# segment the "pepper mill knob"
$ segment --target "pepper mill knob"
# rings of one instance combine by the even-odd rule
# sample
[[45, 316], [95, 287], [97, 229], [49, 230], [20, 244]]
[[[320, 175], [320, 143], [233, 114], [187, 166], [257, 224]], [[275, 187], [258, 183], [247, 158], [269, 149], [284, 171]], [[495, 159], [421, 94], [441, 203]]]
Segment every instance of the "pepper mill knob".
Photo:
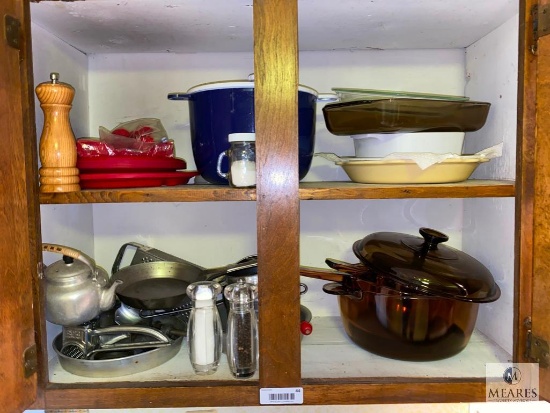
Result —
[[69, 112], [72, 106], [75, 90], [71, 85], [59, 82], [59, 74], [54, 72], [50, 74], [50, 81], [39, 84], [36, 88], [36, 94], [44, 114], [44, 124], [39, 145], [39, 155], [41, 163], [40, 173], [40, 192], [48, 193], [57, 192], [71, 192], [80, 190], [79, 181], [79, 172], [76, 167], [77, 159], [76, 140], [70, 123]]

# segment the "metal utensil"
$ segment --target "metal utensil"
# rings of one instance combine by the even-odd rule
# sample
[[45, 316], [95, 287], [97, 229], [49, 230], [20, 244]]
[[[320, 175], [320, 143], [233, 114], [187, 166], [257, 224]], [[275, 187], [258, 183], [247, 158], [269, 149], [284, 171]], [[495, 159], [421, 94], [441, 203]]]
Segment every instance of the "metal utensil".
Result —
[[[151, 328], [139, 326], [115, 326], [95, 329], [88, 326], [78, 326], [76, 327], [64, 327], [62, 335], [62, 344], [60, 349], [60, 353], [67, 357], [79, 359], [88, 359], [93, 357], [96, 353], [106, 351], [114, 351], [144, 349], [156, 348], [172, 344], [172, 340], [158, 330]], [[132, 335], [139, 335], [142, 339], [137, 338]], [[142, 337], [146, 337], [145, 341]]]

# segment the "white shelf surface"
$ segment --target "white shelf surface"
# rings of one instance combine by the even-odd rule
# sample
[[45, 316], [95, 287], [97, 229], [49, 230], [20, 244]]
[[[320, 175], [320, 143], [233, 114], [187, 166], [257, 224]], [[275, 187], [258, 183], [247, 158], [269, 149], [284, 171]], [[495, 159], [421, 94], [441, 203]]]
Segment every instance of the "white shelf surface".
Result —
[[372, 354], [353, 343], [346, 335], [340, 317], [328, 317], [318, 318], [314, 317], [311, 322], [314, 332], [309, 336], [304, 337], [302, 344], [302, 378], [383, 378], [387, 377], [400, 378], [484, 378], [486, 374], [486, 363], [505, 363], [511, 361], [512, 356], [478, 330], [474, 331], [468, 344], [464, 350], [455, 356], [442, 360], [426, 362], [411, 362], [386, 358]]
[[[511, 361], [511, 355], [479, 331], [475, 330], [467, 347], [459, 354], [443, 360], [428, 362], [409, 362], [381, 357], [364, 350], [355, 344], [347, 337], [339, 317], [316, 317], [312, 318], [313, 333], [309, 336], [304, 336], [302, 342], [302, 378], [308, 379], [366, 378], [371, 379], [392, 377], [393, 378], [484, 378], [486, 373], [486, 363], [505, 363]], [[64, 370], [57, 357], [51, 358], [49, 367], [50, 382], [67, 384], [117, 382], [186, 381], [238, 381], [230, 374], [225, 354], [223, 353], [218, 371], [212, 375], [204, 376], [194, 375], [188, 357], [188, 348], [184, 340], [180, 350], [174, 358], [159, 366], [146, 371], [134, 374], [108, 378], [93, 378], [77, 376]], [[257, 374], [246, 381], [254, 381], [259, 378]]]
[[[184, 339], [180, 349], [172, 359], [154, 368], [139, 373], [107, 378], [93, 378], [80, 376], [70, 373], [63, 369], [57, 356], [51, 359], [49, 363], [50, 382], [55, 383], [94, 383], [117, 382], [142, 382], [165, 381], [224, 381], [228, 380], [235, 381], [229, 370], [226, 355], [222, 354], [218, 370], [213, 375], [196, 375], [193, 370], [190, 363], [188, 347]], [[239, 382], [258, 380], [258, 373], [251, 378], [244, 380], [238, 380]]]

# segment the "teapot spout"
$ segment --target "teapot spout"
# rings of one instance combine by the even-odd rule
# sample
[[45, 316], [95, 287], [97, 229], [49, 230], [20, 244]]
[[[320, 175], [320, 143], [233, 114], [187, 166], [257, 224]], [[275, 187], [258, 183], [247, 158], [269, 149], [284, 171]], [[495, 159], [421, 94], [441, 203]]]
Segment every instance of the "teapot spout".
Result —
[[106, 311], [110, 309], [114, 306], [115, 302], [116, 294], [116, 289], [118, 285], [124, 282], [121, 280], [115, 280], [111, 286], [102, 290], [100, 301], [100, 311]]

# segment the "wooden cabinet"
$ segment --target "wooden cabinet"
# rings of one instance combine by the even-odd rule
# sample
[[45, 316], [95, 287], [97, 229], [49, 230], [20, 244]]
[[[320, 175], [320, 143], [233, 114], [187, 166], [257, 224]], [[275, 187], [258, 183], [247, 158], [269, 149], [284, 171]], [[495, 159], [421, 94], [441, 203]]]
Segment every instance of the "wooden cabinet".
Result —
[[[439, 185], [363, 185], [346, 182], [309, 181], [298, 183], [296, 87], [299, 81], [298, 14], [301, 1], [253, 1], [255, 96], [257, 145], [260, 172], [256, 190], [193, 185], [183, 187], [130, 190], [91, 190], [62, 194], [38, 194], [34, 99], [29, 4], [22, 0], [11, 0], [2, 6], [2, 15], [12, 16], [21, 23], [19, 42], [2, 42], [2, 55], [7, 63], [1, 73], [3, 86], [0, 91], [1, 125], [7, 132], [2, 157], [2, 284], [1, 349], [9, 362], [1, 370], [6, 382], [2, 403], [10, 411], [23, 410], [36, 397], [35, 408], [114, 408], [255, 405], [259, 403], [259, 389], [267, 387], [303, 387], [305, 404], [340, 404], [430, 402], [468, 402], [485, 400], [485, 377], [480, 373], [443, 373], [445, 363], [426, 373], [420, 365], [417, 372], [409, 365], [400, 373], [400, 363], [360, 361], [364, 368], [352, 369], [353, 360], [337, 371], [315, 369], [316, 357], [330, 358], [330, 353], [315, 353], [314, 347], [301, 342], [295, 326], [299, 316], [299, 275], [301, 236], [301, 213], [309, 207], [304, 202], [330, 202], [335, 209], [344, 201], [443, 199], [462, 199], [473, 202], [465, 207], [466, 212], [484, 206], [483, 200], [508, 199], [514, 212], [502, 219], [515, 219], [515, 235], [506, 244], [514, 244], [514, 279], [507, 288], [512, 301], [506, 309], [513, 319], [513, 360], [525, 362], [528, 330], [542, 340], [549, 340], [546, 296], [549, 290], [546, 274], [550, 261], [547, 255], [547, 197], [548, 119], [536, 113], [548, 105], [549, 36], [535, 39], [533, 9], [536, 1], [521, 1], [519, 13], [519, 69], [517, 147], [515, 179], [476, 179], [457, 184]], [[214, 202], [220, 201], [250, 201], [256, 205], [256, 238], [260, 278], [260, 371], [257, 379], [242, 381], [212, 377], [205, 380], [184, 380], [179, 377], [153, 380], [115, 380], [63, 382], [52, 378], [39, 276], [41, 269], [40, 245], [42, 238], [39, 205], [73, 205]], [[465, 234], [464, 246], [471, 249], [499, 238], [501, 227], [490, 228], [490, 234]], [[549, 397], [550, 379], [546, 368], [541, 368], [541, 397]], [[493, 343], [488, 351], [500, 356], [490, 361], [506, 359], [506, 352]], [[32, 373], [33, 356], [32, 347], [35, 342], [39, 367]], [[490, 314], [484, 322], [499, 324], [499, 314]], [[504, 122], [510, 114], [500, 113], [494, 125]], [[355, 355], [353, 347], [340, 347], [339, 351]], [[499, 171], [490, 171], [482, 178], [499, 177]], [[472, 359], [464, 358], [448, 365], [467, 364]], [[479, 363], [487, 362], [481, 352]], [[540, 1], [539, 11], [547, 5]], [[542, 18], [538, 28], [545, 26]]]

